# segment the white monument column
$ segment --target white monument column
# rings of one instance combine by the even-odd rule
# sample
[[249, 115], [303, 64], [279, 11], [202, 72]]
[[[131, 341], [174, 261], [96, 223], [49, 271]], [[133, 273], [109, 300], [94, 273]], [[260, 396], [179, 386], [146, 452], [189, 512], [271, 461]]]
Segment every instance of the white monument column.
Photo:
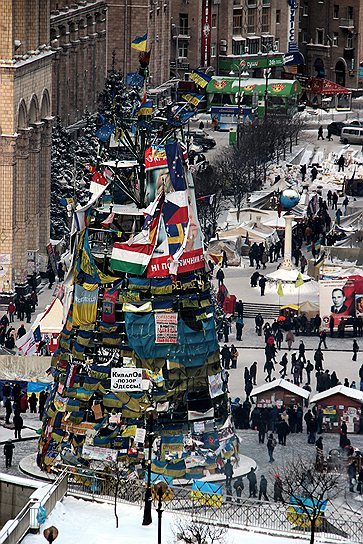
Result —
[[286, 270], [293, 270], [294, 268], [292, 261], [292, 222], [294, 218], [291, 212], [287, 212], [284, 216], [285, 222], [285, 228], [284, 251], [284, 259], [282, 263], [280, 268]]

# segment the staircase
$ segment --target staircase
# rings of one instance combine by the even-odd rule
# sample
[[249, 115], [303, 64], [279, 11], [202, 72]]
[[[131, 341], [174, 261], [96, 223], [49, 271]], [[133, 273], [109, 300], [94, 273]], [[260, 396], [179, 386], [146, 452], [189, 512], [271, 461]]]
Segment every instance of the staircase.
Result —
[[244, 302], [243, 317], [246, 318], [255, 318], [259, 312], [265, 320], [269, 320], [278, 318], [280, 314], [279, 309], [279, 305]]

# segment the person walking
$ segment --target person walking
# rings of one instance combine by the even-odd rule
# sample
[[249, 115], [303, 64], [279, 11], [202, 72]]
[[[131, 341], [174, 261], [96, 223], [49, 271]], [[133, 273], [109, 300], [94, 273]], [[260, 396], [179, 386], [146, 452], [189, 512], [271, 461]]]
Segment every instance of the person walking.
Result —
[[251, 366], [249, 370], [249, 375], [252, 382], [255, 387], [257, 385], [256, 381], [257, 375], [257, 363], [255, 360]]
[[[221, 359], [222, 365], [222, 367], [228, 370], [230, 367], [231, 357], [231, 353], [229, 347], [225, 344], [222, 349], [221, 351], [221, 355], [222, 361]], [[40, 405], [39, 403], [39, 407], [40, 409]], [[39, 401], [40, 403], [40, 398]]]
[[243, 476], [238, 476], [236, 480], [234, 482], [233, 486], [236, 492], [237, 499], [237, 503], [240, 504], [241, 502], [241, 497], [243, 489], [244, 489]]
[[232, 369], [236, 369], [237, 367], [237, 362], [239, 354], [237, 348], [232, 344], [230, 349], [231, 359], [231, 367]]
[[293, 344], [295, 341], [295, 337], [293, 332], [291, 331], [293, 330], [289, 330], [286, 335], [285, 339], [286, 341], [288, 346], [288, 350], [291, 351], [291, 348]]
[[10, 468], [11, 467], [13, 454], [15, 447], [11, 439], [10, 439], [4, 444], [4, 448], [5, 464], [6, 468]]
[[267, 375], [265, 379], [266, 382], [271, 382], [272, 380], [272, 375], [271, 377], [272, 371], [274, 371], [275, 370], [274, 365], [272, 359], [268, 359], [265, 363], [264, 367], [264, 371], [268, 374]]
[[279, 474], [275, 474], [274, 491], [274, 501], [276, 502], [280, 502], [284, 503], [283, 494], [283, 485], [280, 477]]
[[258, 499], [261, 500], [262, 496], [266, 501], [270, 501], [269, 500], [267, 496], [267, 480], [264, 475], [261, 475], [259, 489], [259, 494]]
[[20, 324], [22, 325], [18, 328], [17, 334], [17, 338], [19, 339], [26, 334], [26, 330], [24, 326], [24, 324]]
[[322, 344], [323, 344], [325, 349], [328, 349], [326, 343], [327, 334], [325, 330], [321, 330], [319, 334], [319, 342], [318, 349], [321, 349]]
[[8, 306], [7, 311], [9, 318], [9, 322], [12, 323], [14, 322], [14, 318], [16, 311], [16, 307], [14, 303], [12, 302], [10, 302]]
[[[337, 162], [338, 166], [338, 172], [342, 171], [343, 173], [344, 171], [345, 163], [345, 159], [343, 155], [340, 155], [340, 156]], [[333, 202], [334, 204], [334, 201]]]
[[229, 488], [231, 491], [231, 484], [233, 476], [233, 467], [230, 459], [227, 459], [227, 461], [224, 467], [224, 472], [226, 479], [226, 488], [228, 492]]
[[14, 426], [14, 431], [15, 439], [21, 439], [21, 431], [23, 427], [23, 419], [18, 412], [14, 416], [13, 420]]
[[255, 328], [256, 332], [260, 337], [262, 334], [262, 329], [264, 322], [264, 320], [261, 314], [259, 312], [255, 318]]
[[33, 392], [30, 397], [29, 399], [30, 413], [37, 413], [37, 406], [38, 400], [35, 393]]
[[314, 367], [310, 361], [311, 360], [307, 360], [307, 363], [305, 369], [307, 377], [307, 385], [310, 385], [311, 383], [311, 372], [313, 371]]
[[241, 341], [242, 340], [242, 336], [244, 325], [244, 321], [242, 317], [237, 317], [236, 322], [236, 339], [237, 341]]
[[228, 266], [228, 258], [225, 250], [223, 250], [222, 253], [222, 268], [227, 268]]
[[317, 137], [318, 141], [320, 139], [324, 140], [323, 133], [323, 127], [320, 125], [318, 129], [318, 139]]
[[329, 141], [333, 141], [331, 129], [329, 125], [328, 124], [327, 131], [327, 140]]
[[248, 476], [246, 476], [249, 482], [249, 498], [256, 498], [257, 496], [257, 478], [255, 472], [256, 469], [252, 466], [250, 470], [247, 475]]
[[12, 414], [12, 405], [10, 397], [7, 397], [4, 404], [5, 410], [6, 411], [5, 418], [5, 424], [8, 425], [10, 424], [10, 418]]
[[269, 457], [269, 461], [270, 463], [274, 462], [273, 453], [276, 446], [276, 441], [272, 433], [268, 436], [267, 447]]
[[334, 191], [332, 195], [332, 210], [337, 210], [338, 198], [338, 196], [336, 192]]
[[281, 369], [279, 372], [281, 376], [281, 378], [285, 378], [287, 373], [288, 359], [288, 357], [286, 353], [284, 353], [280, 362], [281, 363], [279, 363], [282, 368]]
[[357, 473], [356, 463], [357, 462], [353, 461], [349, 464], [347, 471], [349, 480], [349, 491], [353, 493], [354, 493], [354, 485], [356, 481]]
[[324, 460], [323, 445], [323, 437], [321, 436], [316, 440], [315, 444], [316, 448], [316, 460], [315, 464], [316, 468], [318, 471], [322, 471], [323, 467]]
[[263, 416], [261, 415], [258, 421], [257, 427], [258, 433], [259, 442], [260, 444], [264, 444], [266, 432], [266, 423]]
[[261, 275], [259, 281], [259, 285], [261, 293], [261, 296], [264, 296], [265, 294], [265, 289], [267, 280], [266, 279], [263, 275]]
[[357, 355], [359, 351], [359, 346], [356, 339], [353, 340], [352, 353], [353, 351], [352, 361], [356, 362], [357, 360]]
[[219, 268], [216, 274], [216, 278], [218, 281], [218, 287], [219, 287], [223, 285], [225, 276], [223, 271], [222, 268]]

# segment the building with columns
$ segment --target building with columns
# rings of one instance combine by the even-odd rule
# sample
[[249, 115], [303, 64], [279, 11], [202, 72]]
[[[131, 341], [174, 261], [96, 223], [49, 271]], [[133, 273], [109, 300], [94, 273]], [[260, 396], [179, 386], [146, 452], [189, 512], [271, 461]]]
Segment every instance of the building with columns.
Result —
[[47, 245], [49, 241], [50, 211], [50, 163], [52, 120], [51, 102], [52, 90], [52, 62], [54, 54], [50, 47], [49, 0], [44, 0], [30, 3], [25, 0], [1, 0], [0, 5], [0, 205], [0, 292], [5, 299], [14, 293], [16, 284], [20, 289], [26, 285], [28, 275], [39, 270], [47, 261]]
[[[80, 119], [87, 108], [90, 113], [96, 111], [98, 97], [103, 88], [107, 71], [106, 40], [107, 8], [105, 0], [80, 0], [71, 2], [67, 0], [50, 0], [50, 42], [55, 54], [53, 64], [53, 84], [52, 107], [53, 115], [60, 117], [63, 125], [68, 126]], [[117, 32], [122, 34], [120, 25]]]

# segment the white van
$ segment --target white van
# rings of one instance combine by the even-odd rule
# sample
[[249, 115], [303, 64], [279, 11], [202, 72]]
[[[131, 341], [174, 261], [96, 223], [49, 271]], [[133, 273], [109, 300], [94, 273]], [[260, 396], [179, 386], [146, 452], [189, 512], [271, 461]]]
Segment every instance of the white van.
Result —
[[363, 143], [363, 127], [353, 126], [347, 126], [342, 128], [340, 138], [341, 143], [346, 144], [358, 144], [362, 145]]

